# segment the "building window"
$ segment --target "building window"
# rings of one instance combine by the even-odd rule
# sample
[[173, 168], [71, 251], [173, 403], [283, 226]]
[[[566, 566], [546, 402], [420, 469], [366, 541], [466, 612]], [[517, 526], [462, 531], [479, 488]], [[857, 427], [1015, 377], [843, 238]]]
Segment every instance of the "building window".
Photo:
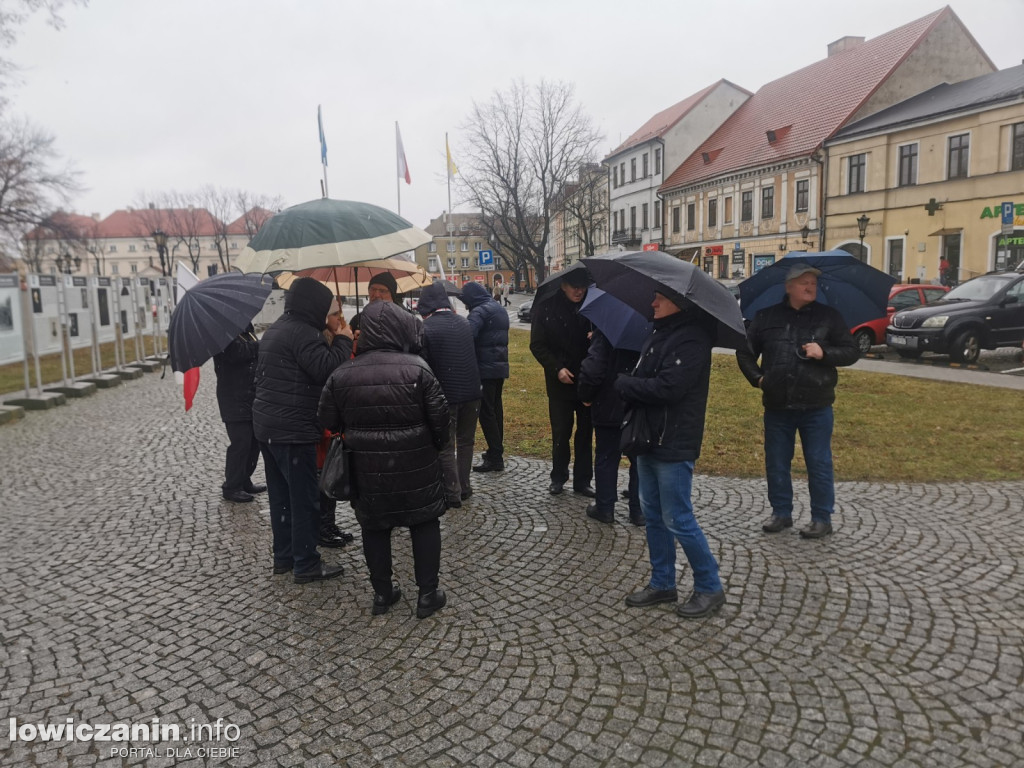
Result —
[[695, 203], [687, 204], [687, 231], [694, 231], [696, 222], [695, 207]]
[[464, 241], [461, 244], [461, 251], [464, 252], [468, 252], [469, 248], [468, 247], [468, 242]]
[[681, 229], [680, 222], [681, 206], [673, 206], [672, 211], [672, 231], [675, 233], [679, 233]]
[[117, 251], [117, 246], [115, 245], [110, 245], [108, 249], [108, 252], [112, 253], [116, 253]]
[[617, 211], [613, 211], [613, 231], [619, 231], [618, 213]]
[[648, 230], [648, 211], [649, 207], [647, 202], [642, 204], [641, 225], [643, 230]]
[[724, 205], [724, 212], [723, 223], [727, 224], [731, 224], [733, 220], [733, 198], [730, 196], [725, 198]]
[[437, 257], [434, 257], [428, 257], [428, 266], [427, 268], [428, 272], [439, 272], [439, 265]]
[[135, 263], [131, 263], [130, 266], [130, 272], [132, 273], [136, 273], [137, 271], [137, 264]]
[[110, 266], [111, 274], [116, 276], [119, 272], [119, 265], [116, 263], [112, 263]]
[[436, 253], [436, 243], [434, 242], [430, 242], [428, 246], [428, 252], [431, 253]]
[[809, 204], [809, 180], [798, 180], [796, 183], [796, 193], [795, 208], [796, 212], [807, 212]]
[[951, 136], [948, 140], [948, 166], [947, 179], [966, 178], [968, 174], [969, 148], [969, 134], [959, 134], [961, 135]]
[[128, 252], [131, 253], [135, 253], [136, 251], [136, 247], [133, 243], [128, 246]]
[[461, 267], [464, 269], [469, 268], [469, 261], [470, 261], [468, 257], [465, 257], [461, 258]]
[[630, 181], [633, 182], [636, 180], [636, 158], [631, 158], [630, 163]]
[[647, 178], [649, 174], [649, 153], [642, 153], [642, 166], [643, 178]]
[[231, 241], [230, 244], [230, 250], [237, 250], [238, 248], [238, 243], [235, 241]]
[[450, 270], [454, 269], [455, 265], [455, 259], [452, 257], [447, 257], [447, 265], [449, 270]]
[[654, 172], [656, 176], [662, 172], [661, 159], [661, 149], [657, 147], [654, 151]]
[[1024, 123], [1018, 123], [1013, 126], [1011, 161], [1011, 170], [1020, 170], [1024, 169]]
[[717, 225], [717, 198], [708, 201], [708, 221], [707, 219], [708, 228], [715, 228]]
[[752, 220], [752, 191], [746, 191], [741, 193], [741, 221], [747, 222]]
[[762, 201], [761, 199], [761, 219], [770, 219], [774, 217], [774, 187], [766, 187], [761, 190]]
[[619, 164], [619, 172], [620, 184], [623, 185], [626, 183], [625, 163], [624, 161]]
[[613, 188], [617, 188], [619, 184], [618, 166], [613, 166]]
[[447, 243], [447, 252], [451, 253], [455, 252], [455, 246], [454, 242], [450, 241], [448, 242]]
[[654, 215], [653, 220], [653, 229], [661, 229], [661, 205], [660, 201], [656, 201], [653, 206], [653, 211]]
[[898, 186], [902, 187], [905, 186], [916, 185], [917, 181], [918, 149], [917, 143], [899, 146]]
[[478, 252], [482, 250], [482, 243], [478, 241], [474, 242], [475, 250], [476, 251]]
[[630, 210], [630, 226], [631, 234], [636, 232], [636, 207], [631, 205]]
[[866, 161], [866, 155], [862, 153], [848, 158], [848, 177], [847, 194], [865, 192], [864, 176]]

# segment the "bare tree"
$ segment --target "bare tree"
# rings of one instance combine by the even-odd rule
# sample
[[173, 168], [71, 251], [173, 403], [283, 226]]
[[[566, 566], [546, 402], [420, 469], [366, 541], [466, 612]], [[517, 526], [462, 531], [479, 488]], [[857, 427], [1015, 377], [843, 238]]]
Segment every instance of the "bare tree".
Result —
[[34, 227], [50, 223], [59, 234], [60, 230], [58, 223], [49, 220], [55, 203], [66, 203], [73, 192], [78, 191], [77, 174], [69, 168], [55, 168], [51, 165], [57, 156], [53, 148], [53, 138], [24, 120], [0, 120], [0, 249], [6, 248], [13, 252], [17, 252], [17, 244], [24, 234]]
[[284, 208], [284, 202], [279, 196], [271, 197], [266, 195], [250, 193], [240, 189], [236, 194], [236, 206], [243, 221], [246, 238], [251, 240], [270, 216]]
[[473, 111], [462, 127], [469, 144], [463, 153], [461, 182], [467, 191], [468, 202], [481, 211], [485, 227], [494, 234], [495, 245], [514, 266], [522, 260], [540, 275], [546, 275], [545, 255], [550, 231], [550, 219], [556, 196], [575, 177], [580, 167], [595, 157], [601, 136], [575, 99], [573, 86], [543, 81], [531, 87], [520, 81], [504, 92], [496, 92], [488, 104], [474, 103]]
[[593, 257], [599, 246], [607, 245], [607, 227], [608, 205], [607, 174], [598, 163], [586, 163], [580, 167], [578, 178], [572, 183], [566, 186], [565, 193], [561, 199], [561, 206], [566, 218], [566, 228], [578, 239], [580, 255]]
[[[58, 29], [64, 25], [60, 12], [61, 8], [67, 4], [68, 0], [0, 0], [0, 51], [10, 50], [16, 41], [20, 27], [34, 14], [41, 11], [47, 12], [50, 25]], [[17, 70], [16, 66], [8, 59], [0, 57], [0, 92]], [[5, 100], [0, 97], [0, 109], [4, 106]], [[70, 0], [84, 4], [88, 0]]]

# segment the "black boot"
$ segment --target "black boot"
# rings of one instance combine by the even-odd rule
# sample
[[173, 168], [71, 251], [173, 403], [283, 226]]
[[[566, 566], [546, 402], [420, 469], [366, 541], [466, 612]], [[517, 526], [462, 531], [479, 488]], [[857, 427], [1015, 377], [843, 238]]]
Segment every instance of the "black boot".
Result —
[[428, 617], [445, 606], [447, 599], [444, 591], [440, 589], [436, 590], [420, 596], [418, 599], [416, 616], [421, 619]]

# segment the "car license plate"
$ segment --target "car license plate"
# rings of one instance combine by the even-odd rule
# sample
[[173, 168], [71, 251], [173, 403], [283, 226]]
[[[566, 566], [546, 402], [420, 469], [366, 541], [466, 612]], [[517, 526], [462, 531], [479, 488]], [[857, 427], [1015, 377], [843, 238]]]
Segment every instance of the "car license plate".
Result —
[[887, 340], [887, 344], [894, 346], [900, 346], [913, 348], [917, 348], [917, 338], [897, 335], [890, 335]]

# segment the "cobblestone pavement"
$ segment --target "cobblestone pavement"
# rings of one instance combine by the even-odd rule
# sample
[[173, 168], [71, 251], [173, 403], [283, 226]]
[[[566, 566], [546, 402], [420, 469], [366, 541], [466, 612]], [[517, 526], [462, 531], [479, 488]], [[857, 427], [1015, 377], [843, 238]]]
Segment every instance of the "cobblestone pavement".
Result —
[[[545, 463], [512, 457], [504, 474], [476, 477], [473, 499], [443, 519], [443, 581], [449, 605], [431, 619], [416, 620], [408, 536], [396, 534], [396, 574], [408, 596], [386, 616], [371, 617], [369, 585], [358, 546], [324, 554], [348, 569], [341, 579], [303, 586], [272, 574], [266, 502], [231, 505], [218, 496], [225, 436], [217, 414], [209, 365], [194, 411], [184, 415], [175, 385], [154, 375], [0, 428], [2, 552], [0, 623], [2, 671], [2, 765], [559, 766], [1010, 766], [1024, 763], [1024, 602], [1022, 583], [1024, 484], [892, 485], [841, 483], [835, 536], [821, 542], [804, 542], [792, 531], [769, 537], [758, 530], [766, 511], [761, 481], [698, 477], [695, 506], [727, 580], [728, 605], [709, 621], [685, 622], [668, 606], [626, 610], [621, 600], [648, 576], [643, 532], [626, 524], [624, 507], [612, 527], [586, 520], [581, 497], [547, 495]], [[223, 724], [219, 741], [209, 730], [189, 742], [123, 742], [30, 740], [24, 724], [64, 724], [70, 717], [75, 724], [142, 723], [180, 724], [183, 738], [194, 724]], [[799, 522], [808, 519], [806, 497], [799, 498]], [[680, 590], [688, 590], [691, 577], [680, 568]], [[350, 510], [341, 527], [356, 530]]]

